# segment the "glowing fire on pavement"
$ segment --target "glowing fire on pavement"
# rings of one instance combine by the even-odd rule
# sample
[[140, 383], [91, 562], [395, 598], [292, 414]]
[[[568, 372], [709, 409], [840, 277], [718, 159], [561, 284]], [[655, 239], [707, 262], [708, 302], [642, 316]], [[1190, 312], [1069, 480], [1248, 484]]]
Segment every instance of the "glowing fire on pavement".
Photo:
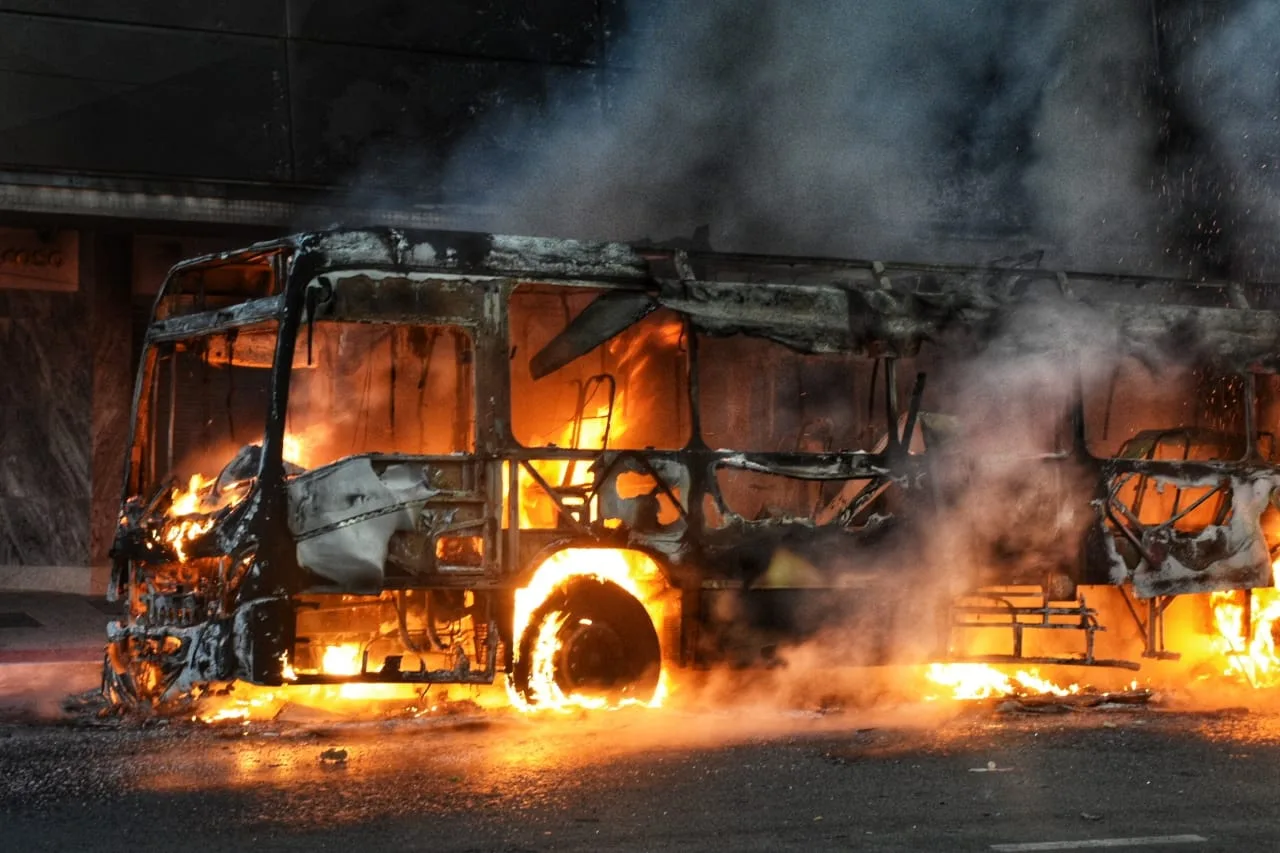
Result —
[[388, 714], [422, 716], [437, 711], [438, 701], [421, 688], [402, 684], [352, 684], [266, 687], [236, 681], [228, 694], [200, 696], [194, 719], [207, 724], [274, 720], [288, 707], [307, 709], [358, 719]]
[[[975, 700], [1010, 696], [1049, 695], [1061, 697], [1078, 694], [1082, 688], [1076, 683], [1063, 687], [1041, 677], [1038, 669], [1019, 670], [1011, 674], [988, 665], [972, 663], [944, 664], [935, 663], [929, 666], [925, 675], [930, 682], [951, 689], [950, 698], [961, 700]], [[943, 697], [926, 696], [927, 701]]]
[[[339, 684], [313, 685], [286, 684], [277, 688], [235, 682], [226, 693], [200, 695], [196, 719], [207, 724], [272, 720], [287, 706], [318, 709], [358, 717], [389, 711], [421, 715], [435, 711], [438, 700], [427, 700], [428, 691], [421, 686], [402, 684], [352, 682]], [[333, 676], [353, 676], [360, 672], [363, 650], [359, 643], [344, 643], [325, 646], [320, 656], [320, 674]], [[286, 663], [282, 674], [287, 682], [296, 678], [293, 668]]]

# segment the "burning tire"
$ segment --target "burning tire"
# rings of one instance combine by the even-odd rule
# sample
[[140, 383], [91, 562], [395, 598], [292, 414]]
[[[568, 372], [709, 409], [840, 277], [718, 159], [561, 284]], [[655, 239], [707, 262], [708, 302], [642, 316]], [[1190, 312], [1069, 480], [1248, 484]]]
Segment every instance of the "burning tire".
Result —
[[576, 576], [557, 588], [533, 613], [518, 643], [518, 652], [512, 674], [514, 688], [528, 705], [539, 706], [569, 703], [594, 707], [610, 707], [631, 702], [648, 703], [654, 698], [661, 676], [661, 647], [655, 627], [643, 604], [619, 585], [590, 576]]
[[105, 650], [102, 671], [102, 696], [110, 706], [119, 710], [135, 710], [156, 707], [166, 689], [161, 667], [154, 662], [141, 659], [127, 640], [113, 640], [108, 643]]

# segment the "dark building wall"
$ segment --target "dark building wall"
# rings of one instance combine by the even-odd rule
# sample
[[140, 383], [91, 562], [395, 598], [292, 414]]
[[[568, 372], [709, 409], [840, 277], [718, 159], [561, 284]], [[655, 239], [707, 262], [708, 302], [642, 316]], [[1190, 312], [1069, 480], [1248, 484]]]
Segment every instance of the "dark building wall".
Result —
[[[404, 183], [408, 163], [427, 194], [439, 178], [443, 164], [457, 144], [501, 115], [542, 110], [549, 91], [595, 90], [610, 58], [607, 44], [621, 17], [621, 0], [374, 0], [261, 0], [215, 3], [138, 0], [104, 3], [81, 0], [0, 0], [0, 167], [314, 185], [337, 185], [358, 175], [363, 182]], [[519, 153], [519, 133], [477, 134], [493, 153]]]
[[85, 267], [81, 277], [85, 292], [80, 296], [88, 312], [86, 347], [90, 360], [90, 408], [87, 546], [85, 555], [90, 565], [105, 566], [116, 529], [123, 465], [130, 429], [130, 406], [134, 367], [132, 339], [131, 291], [133, 280], [134, 239], [127, 230], [101, 228], [86, 232]]
[[82, 294], [0, 290], [0, 360], [4, 376], [0, 383], [0, 564], [53, 565], [86, 565], [89, 557], [88, 511], [91, 458], [91, 370], [88, 311]]
[[[259, 229], [215, 229], [104, 220], [58, 221], [0, 214], [0, 586], [52, 586], [72, 591], [103, 590], [108, 553], [116, 527], [140, 334], [166, 269], [182, 258], [248, 244], [274, 233]], [[31, 266], [30, 254], [43, 249], [47, 253], [56, 246], [64, 256], [57, 269]], [[86, 567], [81, 574], [45, 571], [43, 567]], [[37, 573], [12, 572], [13, 567], [40, 567]]]

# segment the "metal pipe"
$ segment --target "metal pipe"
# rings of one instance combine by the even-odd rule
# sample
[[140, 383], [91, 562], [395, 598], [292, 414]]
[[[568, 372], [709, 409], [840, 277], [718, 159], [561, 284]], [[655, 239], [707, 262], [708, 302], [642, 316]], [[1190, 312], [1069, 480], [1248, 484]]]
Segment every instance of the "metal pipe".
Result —
[[168, 404], [169, 408], [168, 415], [167, 440], [167, 464], [166, 473], [171, 473], [174, 468], [174, 451], [176, 408], [176, 373], [177, 363], [176, 349], [169, 355], [169, 374], [170, 382], [168, 394]]
[[1252, 617], [1253, 604], [1252, 597], [1252, 589], [1246, 588], [1243, 592], [1243, 605], [1241, 615], [1241, 633], [1245, 643], [1246, 649], [1250, 646], [1253, 638]]
[[885, 366], [885, 386], [886, 422], [888, 441], [887, 447], [891, 453], [896, 450], [900, 442], [898, 415], [898, 398], [896, 382], [896, 358], [887, 356], [884, 360]]

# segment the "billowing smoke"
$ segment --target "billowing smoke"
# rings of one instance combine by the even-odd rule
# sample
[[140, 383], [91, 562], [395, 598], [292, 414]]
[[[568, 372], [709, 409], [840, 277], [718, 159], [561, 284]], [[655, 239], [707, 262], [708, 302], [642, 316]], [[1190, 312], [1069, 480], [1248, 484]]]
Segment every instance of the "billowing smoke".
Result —
[[1183, 16], [1184, 27], [1172, 34], [1176, 41], [1167, 48], [1178, 60], [1174, 80], [1176, 101], [1185, 111], [1208, 168], [1186, 161], [1170, 174], [1191, 184], [1180, 191], [1194, 194], [1196, 217], [1187, 223], [1190, 236], [1224, 273], [1252, 277], [1274, 274], [1275, 236], [1280, 230], [1280, 6], [1267, 0], [1243, 0], [1222, 5], [1219, 15]]
[[1149, 268], [1161, 251], [1153, 172], [1159, 118], [1145, 102], [1153, 69], [1150, 23], [1142, 4], [1077, 3], [1065, 4], [914, 2], [866, 3], [707, 0], [700, 4], [630, 5], [629, 35], [619, 46], [629, 70], [617, 71], [603, 98], [580, 98], [570, 107], [553, 111], [535, 128], [506, 127], [536, 141], [516, 167], [497, 169], [491, 159], [463, 146], [448, 184], [467, 188], [456, 200], [471, 201], [480, 184], [494, 230], [613, 239], [671, 238], [709, 223], [713, 245], [725, 249], [980, 261], [1029, 247], [1050, 248], [1053, 260], [1077, 266]]
[[1024, 174], [1024, 188], [1034, 210], [1034, 232], [1048, 247], [1057, 249], [1057, 262], [1076, 268], [1148, 269], [1160, 256], [1165, 224], [1155, 189], [1159, 175], [1155, 158], [1159, 137], [1158, 115], [1149, 100], [1155, 56], [1150, 8], [1144, 3], [1078, 0], [1061, 32], [1055, 72], [1044, 89], [1032, 129], [1033, 160]]
[[[1025, 231], [1032, 209], [1020, 177], [1033, 158], [1031, 133], [1070, 16], [1049, 8], [1018, 3], [952, 3], [712, 2], [668, 5], [656, 15], [634, 4], [625, 54], [634, 70], [619, 73], [603, 104], [591, 101], [555, 116], [554, 130], [513, 173], [495, 175], [489, 198], [499, 229], [569, 236], [665, 239], [709, 222], [716, 247], [763, 251], [847, 253], [881, 256], [920, 255], [920, 243], [955, 231], [999, 240]], [[484, 164], [463, 156], [459, 171], [484, 175]]]
[[1123, 3], [1089, 0], [1044, 4], [1002, 0], [980, 3], [922, 0], [866, 3], [831, 0], [707, 0], [697, 3], [629, 3], [605, 68], [562, 76], [539, 109], [498, 104], [458, 148], [437, 187], [406, 190], [419, 202], [424, 189], [481, 214], [469, 224], [492, 230], [622, 240], [684, 238], [708, 224], [712, 244], [721, 249], [980, 262], [1030, 249], [1046, 250], [1046, 262], [1075, 268], [1165, 273], [1257, 273], [1273, 254], [1265, 231], [1276, 219], [1271, 177], [1280, 148], [1277, 115], [1276, 8], [1265, 0], [1217, 4], [1175, 0]]
[[[1105, 398], [1116, 363], [1118, 331], [1105, 315], [1046, 293], [1013, 311], [996, 337], [972, 351], [926, 349], [916, 365], [929, 373], [920, 419], [931, 464], [927, 495], [917, 492], [901, 518], [906, 536], [886, 541], [886, 550], [845, 543], [818, 555], [841, 587], [847, 577], [875, 577], [866, 600], [849, 599], [848, 610], [830, 612], [830, 627], [819, 636], [819, 645], [842, 649], [845, 658], [872, 663], [928, 660], [945, 650], [948, 639], [962, 640], [969, 650], [1009, 652], [1010, 634], [990, 632], [981, 637], [949, 632], [949, 604], [981, 587], [1018, 585], [1041, 586], [1057, 600], [1074, 599], [1088, 526], [1097, 519], [1091, 505], [1097, 479], [1072, 452], [1071, 402], [1082, 392], [1090, 401]], [[1083, 635], [1071, 634], [1065, 647], [1058, 652], [1083, 653]], [[1028, 633], [1028, 649], [1046, 637]], [[805, 648], [801, 661], [813, 654]]]

